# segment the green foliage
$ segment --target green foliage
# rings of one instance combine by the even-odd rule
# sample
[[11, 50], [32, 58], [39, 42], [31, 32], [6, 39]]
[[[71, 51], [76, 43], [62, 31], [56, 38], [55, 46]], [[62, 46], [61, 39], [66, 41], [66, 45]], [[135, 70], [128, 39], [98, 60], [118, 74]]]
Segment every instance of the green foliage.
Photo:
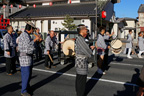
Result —
[[74, 19], [69, 16], [71, 15], [66, 15], [64, 19], [64, 23], [61, 24], [64, 26], [63, 30], [66, 30], [71, 31], [76, 29], [76, 25], [74, 23], [73, 25]]

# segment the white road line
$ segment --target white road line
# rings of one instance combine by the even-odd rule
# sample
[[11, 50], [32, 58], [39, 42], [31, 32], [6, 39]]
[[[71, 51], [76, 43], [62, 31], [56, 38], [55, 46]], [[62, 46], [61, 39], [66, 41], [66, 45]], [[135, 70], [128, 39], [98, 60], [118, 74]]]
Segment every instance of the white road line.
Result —
[[[87, 77], [87, 79], [89, 79], [99, 81], [105, 82], [118, 84], [123, 85], [127, 85], [131, 86], [138, 87], [138, 85], [132, 83], [128, 83], [119, 81], [110, 80], [106, 79], [102, 79], [98, 78]], [[65, 73], [53, 71], [45, 70], [43, 69], [33, 68], [33, 70], [37, 71], [50, 73], [55, 74], [67, 76], [74, 77], [76, 77], [76, 75], [74, 74]], [[4, 64], [0, 64], [1, 65], [6, 65]]]
[[[133, 86], [138, 87], [138, 85], [130, 83], [127, 83], [119, 81], [110, 80], [97, 78], [87, 77], [87, 79], [93, 79], [91, 80], [101, 81], [105, 82], [118, 84], [125, 85]], [[35, 68], [32, 69], [34, 70], [44, 72], [46, 72], [56, 74], [68, 76], [72, 77], [76, 77], [76, 75], [72, 74], [64, 73], [52, 71], [46, 70]]]
[[144, 66], [142, 65], [131, 64], [125, 63], [121, 63], [113, 62], [109, 64], [116, 65], [120, 65], [129, 66], [142, 67]]

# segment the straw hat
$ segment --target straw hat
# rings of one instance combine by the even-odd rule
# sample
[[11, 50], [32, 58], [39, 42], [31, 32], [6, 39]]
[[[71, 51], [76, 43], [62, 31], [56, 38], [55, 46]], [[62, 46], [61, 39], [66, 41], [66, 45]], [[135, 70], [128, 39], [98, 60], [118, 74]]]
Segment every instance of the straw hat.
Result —
[[25, 23], [31, 26], [36, 29], [36, 26], [30, 21], [27, 22], [27, 20]]

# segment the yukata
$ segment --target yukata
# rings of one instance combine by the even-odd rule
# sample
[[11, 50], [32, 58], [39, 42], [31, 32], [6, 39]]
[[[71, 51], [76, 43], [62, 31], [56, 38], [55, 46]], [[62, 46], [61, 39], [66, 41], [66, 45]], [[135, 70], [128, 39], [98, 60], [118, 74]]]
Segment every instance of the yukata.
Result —
[[76, 73], [76, 90], [77, 96], [84, 96], [85, 94], [85, 90], [87, 77], [88, 71], [88, 57], [89, 59], [92, 55], [92, 52], [85, 40], [84, 37], [83, 37], [80, 35], [79, 34], [76, 38], [75, 45], [75, 49], [76, 57], [75, 61]]
[[31, 78], [32, 73], [33, 59], [33, 53], [35, 48], [34, 47], [34, 42], [31, 38], [27, 31], [26, 31], [22, 33], [21, 34], [19, 37], [18, 50], [20, 53], [19, 60], [21, 68], [21, 72], [22, 84], [22, 88], [21, 93], [23, 93], [27, 92], [29, 87], [30, 87], [29, 83]]
[[[6, 59], [6, 71], [9, 75], [10, 74], [16, 71], [15, 58], [15, 53], [16, 55], [15, 51], [16, 43], [16, 39], [13, 34], [11, 34], [7, 33], [6, 35], [5, 33], [4, 40], [4, 56]], [[7, 52], [10, 52], [10, 55], [7, 54]]]
[[[51, 38], [49, 34], [45, 40], [45, 47], [44, 51], [45, 59], [45, 65], [43, 66], [50, 68], [52, 68], [50, 67], [54, 64], [53, 63], [50, 59], [47, 53], [48, 50], [50, 52], [50, 56], [52, 57], [53, 60], [53, 54], [55, 49], [55, 45], [58, 44], [59, 44], [59, 42], [56, 38], [56, 37]], [[49, 62], [51, 63], [48, 63]]]
[[106, 46], [104, 35], [98, 34], [97, 43], [97, 47], [98, 55], [105, 55], [105, 51], [107, 47], [107, 44]]
[[140, 57], [143, 52], [144, 54], [144, 39], [142, 37], [138, 37], [138, 42], [139, 50], [139, 54], [138, 54]]
[[[34, 45], [35, 45], [35, 48], [36, 60], [41, 60], [42, 58], [42, 40], [41, 42], [37, 41], [36, 41]], [[43, 37], [41, 33], [36, 33], [35, 31], [35, 35], [40, 35], [40, 38], [44, 38]], [[35, 37], [34, 35], [34, 37], [33, 40]]]
[[127, 36], [127, 41], [125, 51], [128, 49], [128, 53], [127, 56], [130, 56], [132, 49], [133, 45], [132, 42], [133, 40], [131, 35], [129, 33]]
[[97, 48], [97, 51], [99, 56], [100, 56], [97, 63], [98, 69], [98, 73], [101, 73], [99, 71], [103, 72], [102, 71], [103, 63], [104, 60], [100, 57], [105, 55], [105, 50], [106, 52], [107, 46], [105, 40], [104, 35], [100, 34], [98, 34], [97, 43], [96, 41], [97, 46], [96, 44]]

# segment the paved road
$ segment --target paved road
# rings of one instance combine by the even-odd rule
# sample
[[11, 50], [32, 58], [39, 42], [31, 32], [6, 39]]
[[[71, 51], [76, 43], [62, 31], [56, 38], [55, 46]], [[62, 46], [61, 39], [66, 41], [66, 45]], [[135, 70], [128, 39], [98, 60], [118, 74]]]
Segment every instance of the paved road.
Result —
[[[135, 84], [140, 73], [140, 69], [142, 68], [144, 61], [144, 59], [140, 59], [136, 58], [131, 60], [126, 58], [127, 57], [123, 55], [120, 57], [116, 57], [110, 56], [109, 59], [110, 63], [106, 71], [106, 75], [101, 76], [96, 73], [97, 68], [95, 65], [94, 67], [89, 69], [89, 73], [87, 81], [87, 96], [136, 96], [136, 93], [138, 89], [137, 85]], [[75, 64], [71, 63], [64, 65], [60, 65], [57, 60], [54, 61], [57, 66], [56, 68], [53, 68], [47, 71], [44, 67], [44, 60], [34, 63], [33, 76], [32, 75], [31, 85], [33, 92], [33, 96], [76, 96], [75, 89], [75, 70], [74, 65]], [[1, 55], [0, 58], [0, 63], [1, 61], [0, 68], [0, 96], [20, 96], [21, 84], [21, 79], [20, 72], [15, 74], [11, 76], [7, 76], [5, 72], [4, 59]]]

